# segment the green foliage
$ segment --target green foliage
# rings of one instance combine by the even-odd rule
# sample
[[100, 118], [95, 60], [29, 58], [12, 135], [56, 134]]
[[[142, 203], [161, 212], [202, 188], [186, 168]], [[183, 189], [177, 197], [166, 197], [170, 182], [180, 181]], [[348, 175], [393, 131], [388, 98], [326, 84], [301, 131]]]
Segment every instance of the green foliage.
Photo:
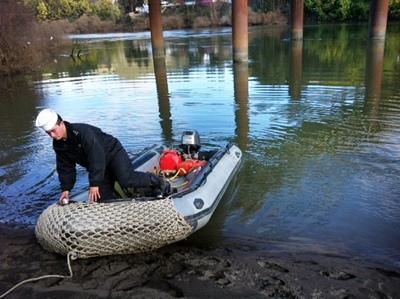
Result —
[[[305, 0], [304, 5], [305, 13], [308, 21], [326, 22], [351, 21], [369, 21], [370, 4], [371, 0], [332, 0], [328, 1], [324, 0]], [[389, 11], [389, 20], [400, 20], [400, 0], [390, 0]]]
[[275, 11], [279, 10], [283, 11], [287, 10], [284, 8], [289, 5], [290, 5], [290, 1], [286, 0], [267, 0], [269, 1], [261, 0], [250, 0], [249, 3], [249, 7], [255, 12], [261, 12], [265, 13], [271, 11]]
[[38, 20], [43, 21], [47, 21], [64, 19], [75, 20], [79, 19], [83, 15], [91, 16], [98, 15], [104, 20], [113, 20], [120, 19], [122, 15], [119, 9], [109, 0], [37, 0], [23, 0], [24, 5], [35, 14]]
[[392, 20], [400, 20], [400, 0], [390, 0], [389, 11], [389, 19]]
[[[369, 20], [370, 4], [371, 0], [304, 0], [305, 17], [306, 22], [336, 22], [361, 21], [365, 22]], [[284, 13], [288, 13], [290, 9], [291, 1], [289, 0], [249, 0], [249, 7], [255, 12], [259, 11], [262, 12], [275, 11], [279, 10]], [[400, 0], [390, 0], [389, 11], [389, 20], [400, 20]]]
[[122, 12], [123, 12], [126, 14], [135, 10], [135, 7], [141, 7], [146, 1], [148, 4], [148, 1], [138, 0], [117, 0], [118, 5]]
[[38, 20], [43, 21], [47, 19], [48, 18], [48, 14], [47, 7], [44, 3], [45, 2], [39, 2], [37, 10], [38, 11], [37, 16]]
[[96, 3], [96, 5], [97, 15], [103, 20], [117, 20], [121, 19], [122, 15], [121, 11], [113, 4], [112, 4], [110, 0], [100, 0], [100, 1]]
[[351, 5], [350, 5], [348, 10], [349, 12], [343, 20], [344, 20], [365, 21], [369, 19], [370, 4], [369, 2], [371, 1], [351, 1]]
[[[32, 12], [35, 14], [38, 20], [43, 21], [66, 19], [71, 20], [76, 20], [84, 15], [89, 16], [99, 16], [101, 20], [110, 20], [114, 22], [122, 19], [125, 13], [133, 11], [135, 7], [143, 4], [144, 0], [117, 0], [114, 2], [111, 0], [19, 0]], [[370, 0], [304, 0], [305, 22], [347, 22], [356, 21], [365, 22], [369, 20]], [[212, 24], [216, 23], [212, 20], [219, 20], [221, 16], [227, 14], [222, 10], [230, 9], [230, 5], [223, 5], [217, 9], [211, 10], [204, 6], [197, 5], [191, 6], [182, 5], [169, 8], [163, 12], [165, 16], [171, 16], [176, 13], [184, 20], [185, 26], [190, 27], [198, 17], [209, 18]], [[291, 0], [249, 0], [249, 6], [252, 11], [261, 13], [274, 12], [280, 11], [285, 14], [289, 13]], [[400, 20], [400, 0], [390, 0], [389, 15], [389, 20]]]

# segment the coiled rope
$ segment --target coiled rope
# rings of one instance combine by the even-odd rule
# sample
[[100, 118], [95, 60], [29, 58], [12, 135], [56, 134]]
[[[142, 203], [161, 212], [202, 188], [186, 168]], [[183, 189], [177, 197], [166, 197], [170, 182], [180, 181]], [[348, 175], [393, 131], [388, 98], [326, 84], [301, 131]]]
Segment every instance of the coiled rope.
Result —
[[3, 298], [18, 287], [28, 282], [36, 281], [47, 278], [72, 278], [73, 276], [73, 274], [70, 261], [73, 260], [75, 260], [77, 257], [71, 252], [70, 251], [67, 255], [67, 262], [70, 275], [69, 276], [59, 275], [46, 275], [35, 278], [33, 278], [27, 279], [19, 283], [1, 295], [0, 294], [0, 298]]

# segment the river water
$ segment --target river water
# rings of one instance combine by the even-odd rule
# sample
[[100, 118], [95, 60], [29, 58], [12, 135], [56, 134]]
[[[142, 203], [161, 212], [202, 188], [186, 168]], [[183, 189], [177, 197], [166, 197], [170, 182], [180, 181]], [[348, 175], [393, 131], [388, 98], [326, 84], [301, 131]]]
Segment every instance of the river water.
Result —
[[[138, 33], [71, 36], [72, 45], [46, 64], [43, 71], [24, 76], [3, 79], [0, 85], [0, 222], [11, 227], [33, 227], [42, 211], [60, 195], [51, 138], [33, 126], [36, 115], [44, 107], [54, 108], [67, 121], [90, 123], [119, 138], [128, 151], [135, 153], [155, 143], [179, 144], [181, 132], [186, 129], [199, 130], [204, 148], [235, 141], [244, 151], [243, 167], [221, 202], [209, 224], [186, 241], [189, 246], [221, 246], [253, 251], [278, 251], [338, 254], [371, 260], [400, 267], [400, 96], [399, 92], [400, 60], [399, 24], [389, 24], [385, 42], [372, 42], [367, 40], [367, 25], [349, 26], [344, 25], [305, 27], [303, 42], [290, 42], [288, 26], [251, 27], [249, 38], [249, 63], [232, 64], [231, 28], [164, 32], [166, 55], [165, 59], [153, 61], [149, 32]], [[78, 192], [87, 188], [86, 172], [80, 168], [74, 192]], [[75, 57], [71, 58], [72, 47]]]

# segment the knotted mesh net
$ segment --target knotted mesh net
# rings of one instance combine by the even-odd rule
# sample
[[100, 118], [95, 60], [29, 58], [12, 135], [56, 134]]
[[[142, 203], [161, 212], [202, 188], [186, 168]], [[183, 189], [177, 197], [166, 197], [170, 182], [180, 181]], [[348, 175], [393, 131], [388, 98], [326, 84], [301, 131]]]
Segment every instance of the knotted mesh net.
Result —
[[39, 242], [46, 250], [65, 255], [70, 252], [77, 258], [89, 258], [89, 257], [132, 253], [150, 251], [168, 244], [184, 239], [192, 232], [192, 228], [175, 208], [171, 198], [161, 200], [144, 202], [126, 202], [100, 203], [94, 204], [79, 202], [63, 206], [56, 204], [49, 206], [41, 215], [36, 225], [35, 233]]

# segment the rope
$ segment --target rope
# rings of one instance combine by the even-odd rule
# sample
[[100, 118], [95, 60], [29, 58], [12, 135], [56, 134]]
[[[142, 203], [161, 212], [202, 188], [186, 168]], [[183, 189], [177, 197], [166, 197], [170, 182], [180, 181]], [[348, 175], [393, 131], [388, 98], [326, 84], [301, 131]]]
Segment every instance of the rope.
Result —
[[19, 283], [1, 295], [0, 294], [0, 298], [3, 298], [18, 287], [28, 282], [36, 281], [47, 278], [72, 278], [73, 276], [72, 268], [71, 267], [70, 260], [75, 260], [76, 258], [73, 254], [72, 252], [69, 252], [67, 256], [67, 262], [70, 275], [69, 276], [57, 275], [46, 275], [35, 278], [33, 278], [27, 279]]
[[181, 171], [183, 171], [186, 175], [186, 173], [185, 169], [181, 168], [180, 168], [173, 177], [172, 177], [168, 180], [171, 181], [175, 180]]

